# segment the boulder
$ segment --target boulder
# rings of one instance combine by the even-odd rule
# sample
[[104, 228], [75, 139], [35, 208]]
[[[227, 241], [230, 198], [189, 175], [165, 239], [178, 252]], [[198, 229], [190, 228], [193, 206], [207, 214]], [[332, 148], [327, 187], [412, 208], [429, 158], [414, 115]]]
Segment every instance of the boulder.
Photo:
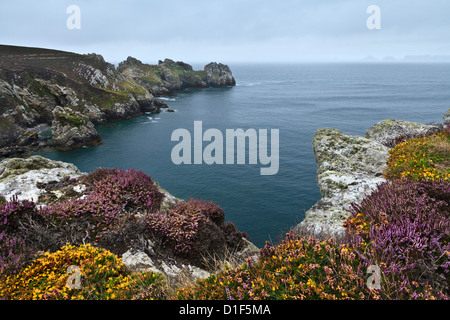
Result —
[[446, 126], [446, 127], [450, 126], [450, 107], [446, 112], [443, 117], [444, 123]]

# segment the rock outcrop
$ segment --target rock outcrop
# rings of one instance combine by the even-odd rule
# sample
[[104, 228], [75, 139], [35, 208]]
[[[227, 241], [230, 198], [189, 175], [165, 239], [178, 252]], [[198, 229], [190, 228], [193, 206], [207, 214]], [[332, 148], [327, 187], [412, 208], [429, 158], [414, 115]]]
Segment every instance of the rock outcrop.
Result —
[[[51, 183], [55, 184], [66, 178], [76, 178], [82, 175], [78, 168], [72, 164], [63, 162], [50, 160], [40, 156], [33, 156], [28, 158], [11, 158], [3, 160], [0, 164], [0, 192], [9, 202], [14, 196], [22, 201], [24, 200], [33, 201], [39, 204], [45, 204], [40, 201], [41, 196], [47, 192], [42, 186]], [[61, 194], [56, 193], [54, 197], [59, 197]], [[73, 190], [77, 191], [76, 185]]]
[[126, 60], [120, 63], [118, 69], [124, 76], [129, 77], [144, 87], [155, 96], [168, 95], [173, 94], [175, 91], [192, 88], [220, 87], [229, 86], [234, 86], [236, 82], [229, 67], [223, 64], [213, 62], [205, 66], [203, 70], [194, 71], [192, 66], [183, 62], [176, 62], [170, 59], [160, 60], [157, 65], [153, 65], [145, 64], [138, 60], [129, 56]]
[[213, 62], [205, 66], [204, 70], [206, 74], [206, 81], [208, 85], [213, 87], [228, 86], [234, 86], [236, 83], [234, 78], [232, 75], [230, 68], [226, 65], [219, 63]]
[[448, 127], [450, 126], [450, 107], [446, 112], [443, 117], [444, 123], [445, 126]]
[[96, 145], [100, 143], [102, 139], [96, 130], [94, 124], [90, 121], [88, 117], [79, 112], [74, 111], [68, 107], [64, 108], [58, 106], [53, 111], [54, 119], [52, 123], [52, 145], [61, 150], [68, 150], [85, 145]]
[[357, 203], [363, 200], [366, 195], [370, 194], [377, 185], [385, 181], [383, 175], [388, 157], [388, 148], [376, 141], [360, 136], [345, 134], [335, 129], [318, 129], [315, 134], [313, 140], [313, 148], [318, 167], [317, 178], [322, 197], [312, 208], [305, 213], [306, 217], [301, 223], [294, 228], [294, 232], [298, 233], [305, 228], [315, 235], [322, 232], [326, 234], [339, 235], [344, 233], [343, 223], [349, 216], [348, 210], [352, 203]]
[[[394, 120], [384, 120], [367, 129], [365, 137], [345, 134], [336, 129], [318, 129], [313, 138], [313, 148], [317, 165], [317, 180], [322, 197], [314, 206], [305, 213], [305, 219], [292, 229], [297, 233], [339, 237], [344, 234], [344, 223], [350, 215], [348, 210], [352, 204], [358, 204], [380, 184], [385, 182], [384, 174], [389, 156], [389, 150], [398, 143], [411, 138], [432, 134], [442, 129], [442, 124], [429, 125], [413, 122]], [[444, 124], [450, 113], [450, 108], [444, 116]]]
[[389, 119], [381, 121], [370, 128], [366, 132], [366, 138], [374, 140], [386, 146], [391, 147], [395, 146], [398, 143], [414, 137], [424, 136], [440, 131], [440, 125], [430, 125], [414, 122], [410, 122], [406, 121]]

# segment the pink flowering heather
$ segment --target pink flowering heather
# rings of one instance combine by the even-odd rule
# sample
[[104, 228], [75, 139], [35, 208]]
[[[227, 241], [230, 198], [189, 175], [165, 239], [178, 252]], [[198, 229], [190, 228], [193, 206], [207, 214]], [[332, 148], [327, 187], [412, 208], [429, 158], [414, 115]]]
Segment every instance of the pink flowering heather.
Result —
[[390, 288], [384, 287], [385, 294], [397, 298], [425, 298], [433, 296], [442, 297], [449, 294], [450, 278], [450, 261], [449, 257], [450, 245], [450, 184], [443, 180], [430, 180], [416, 181], [409, 179], [403, 179], [385, 183], [363, 201], [360, 205], [354, 206], [351, 212], [353, 216], [345, 223], [349, 232], [355, 234], [359, 241], [367, 244], [367, 249], [360, 257], [366, 265], [380, 265], [385, 278], [390, 284]]

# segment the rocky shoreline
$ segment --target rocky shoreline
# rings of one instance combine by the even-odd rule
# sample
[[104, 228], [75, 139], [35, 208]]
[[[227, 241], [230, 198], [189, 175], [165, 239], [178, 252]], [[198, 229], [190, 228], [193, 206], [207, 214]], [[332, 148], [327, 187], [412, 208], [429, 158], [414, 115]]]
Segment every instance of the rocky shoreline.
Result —
[[[223, 64], [213, 62], [205, 66], [203, 70], [196, 71], [188, 64], [167, 59], [159, 61], [158, 65], [148, 65], [130, 56], [117, 67], [107, 62], [98, 54], [79, 54], [48, 49], [21, 47], [0, 45], [0, 158], [23, 155], [47, 146], [51, 146], [66, 150], [85, 145], [101, 143], [101, 138], [95, 129], [95, 125], [112, 121], [127, 119], [141, 115], [145, 112], [158, 113], [169, 106], [154, 97], [172, 95], [179, 90], [191, 88], [222, 87], [234, 86], [236, 82], [229, 67]], [[51, 129], [53, 141], [43, 137], [40, 132]]]

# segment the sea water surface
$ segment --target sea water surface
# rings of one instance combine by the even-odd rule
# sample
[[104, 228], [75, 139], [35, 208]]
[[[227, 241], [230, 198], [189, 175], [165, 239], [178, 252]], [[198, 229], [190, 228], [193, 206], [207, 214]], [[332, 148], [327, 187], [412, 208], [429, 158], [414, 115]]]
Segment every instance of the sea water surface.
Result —
[[[96, 126], [103, 139], [103, 145], [82, 148], [66, 152], [49, 149], [39, 153], [45, 157], [73, 163], [86, 173], [100, 167], [134, 168], [146, 172], [164, 188], [177, 197], [187, 200], [191, 197], [215, 202], [224, 209], [227, 221], [235, 223], [239, 230], [247, 232], [252, 242], [261, 247], [266, 241], [277, 242], [283, 234], [302, 220], [306, 211], [321, 197], [316, 178], [317, 167], [312, 148], [312, 139], [315, 131], [322, 127], [337, 128], [345, 133], [364, 135], [367, 128], [384, 119], [398, 119], [425, 123], [442, 122], [442, 116], [450, 106], [450, 64], [333, 64], [259, 65], [229, 64], [238, 86], [227, 88], [215, 88], [181, 91], [174, 96], [164, 98], [174, 113], [147, 114], [134, 119]], [[202, 121], [204, 131], [210, 128], [217, 128], [225, 135], [225, 129], [279, 129], [279, 171], [275, 176], [260, 176], [260, 165], [174, 165], [171, 159], [171, 150], [178, 143], [171, 141], [172, 132], [179, 128], [187, 129], [193, 134], [194, 121]]]

